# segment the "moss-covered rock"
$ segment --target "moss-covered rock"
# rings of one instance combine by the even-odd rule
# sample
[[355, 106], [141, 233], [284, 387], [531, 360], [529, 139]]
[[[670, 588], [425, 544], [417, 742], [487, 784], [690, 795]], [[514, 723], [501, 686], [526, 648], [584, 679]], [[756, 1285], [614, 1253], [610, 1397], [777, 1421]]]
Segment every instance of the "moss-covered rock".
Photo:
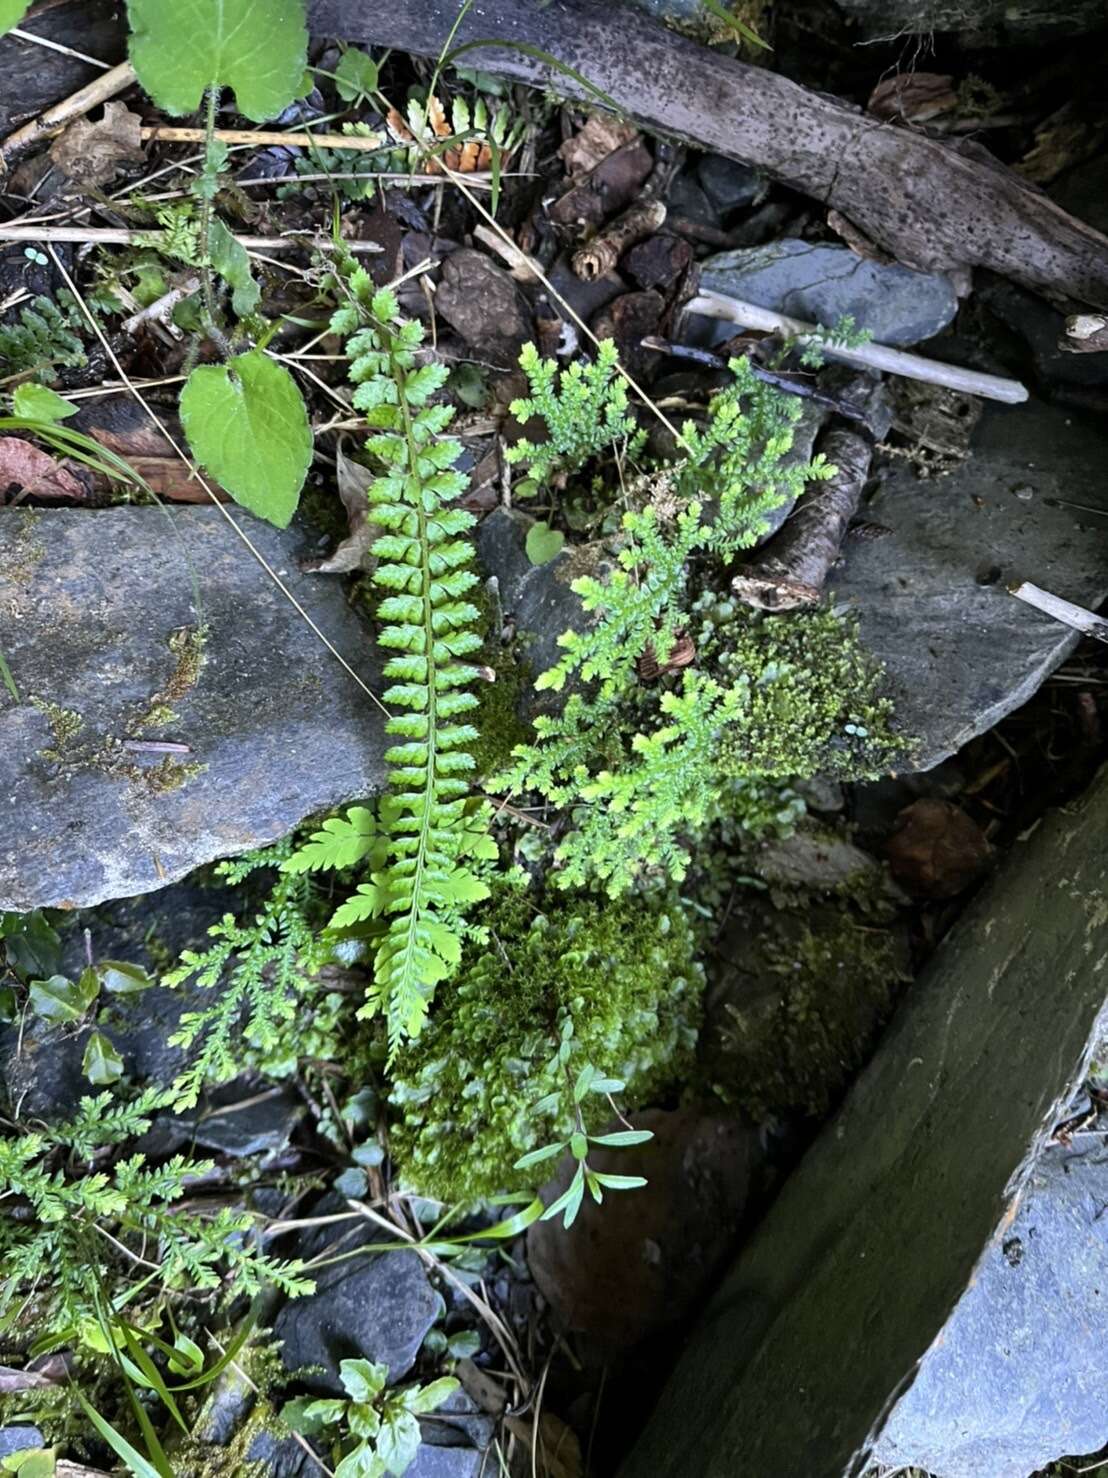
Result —
[[[457, 977], [439, 992], [429, 1026], [397, 1057], [391, 1101], [397, 1116], [390, 1143], [405, 1183], [436, 1200], [469, 1202], [500, 1191], [533, 1189], [549, 1171], [549, 1164], [522, 1173], [513, 1168], [519, 1156], [569, 1134], [574, 1126], [572, 1079], [586, 1062], [627, 1085], [620, 1097], [624, 1109], [649, 1102], [688, 1074], [699, 1021], [703, 974], [693, 956], [694, 934], [676, 898], [601, 904], [586, 896], [560, 897], [548, 916], [530, 892], [501, 886], [483, 913], [489, 942], [469, 945]], [[586, 1126], [598, 1130], [612, 1115], [606, 1098], [586, 1100]]]

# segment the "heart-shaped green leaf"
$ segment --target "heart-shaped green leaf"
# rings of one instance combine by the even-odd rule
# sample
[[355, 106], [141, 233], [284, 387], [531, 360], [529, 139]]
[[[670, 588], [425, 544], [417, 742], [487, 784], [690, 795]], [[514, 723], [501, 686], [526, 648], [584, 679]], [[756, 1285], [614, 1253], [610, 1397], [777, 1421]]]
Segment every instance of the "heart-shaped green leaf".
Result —
[[31, 0], [0, 0], [0, 34], [3, 34], [20, 23], [29, 8]]
[[286, 527], [292, 518], [312, 456], [312, 435], [303, 399], [288, 370], [255, 349], [221, 366], [200, 366], [192, 371], [180, 398], [180, 416], [191, 449], [203, 466], [246, 508], [281, 528]]
[[551, 529], [547, 523], [540, 521], [531, 526], [526, 538], [525, 549], [528, 558], [532, 565], [540, 566], [554, 559], [561, 550], [565, 541], [565, 535], [560, 531]]
[[84, 1054], [82, 1068], [85, 1075], [92, 1084], [99, 1086], [105, 1086], [118, 1080], [123, 1070], [123, 1061], [110, 1039], [100, 1031], [93, 1031], [88, 1040]]
[[127, 0], [131, 31], [130, 57], [141, 84], [160, 107], [177, 116], [198, 109], [205, 90], [213, 85], [233, 87], [239, 111], [256, 122], [277, 116], [298, 94], [305, 65], [307, 39], [304, 0], [155, 0]]

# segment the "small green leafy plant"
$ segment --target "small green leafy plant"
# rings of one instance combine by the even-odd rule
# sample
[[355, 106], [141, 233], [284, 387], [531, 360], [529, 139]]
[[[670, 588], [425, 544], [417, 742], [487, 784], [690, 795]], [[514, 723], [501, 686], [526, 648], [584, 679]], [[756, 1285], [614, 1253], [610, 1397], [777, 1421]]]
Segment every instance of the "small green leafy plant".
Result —
[[41, 294], [21, 308], [17, 322], [0, 325], [0, 364], [8, 375], [31, 374], [43, 381], [54, 381], [59, 368], [82, 367], [87, 361], [83, 340], [77, 331], [81, 322], [68, 294], [59, 293], [57, 303]]
[[307, 1437], [324, 1437], [335, 1478], [401, 1478], [414, 1460], [420, 1445], [419, 1416], [434, 1411], [460, 1386], [458, 1380], [447, 1376], [425, 1385], [414, 1384], [392, 1390], [387, 1389], [389, 1366], [362, 1359], [347, 1359], [340, 1362], [339, 1375], [348, 1398], [298, 1398], [285, 1404], [280, 1413], [284, 1423], [293, 1431]]

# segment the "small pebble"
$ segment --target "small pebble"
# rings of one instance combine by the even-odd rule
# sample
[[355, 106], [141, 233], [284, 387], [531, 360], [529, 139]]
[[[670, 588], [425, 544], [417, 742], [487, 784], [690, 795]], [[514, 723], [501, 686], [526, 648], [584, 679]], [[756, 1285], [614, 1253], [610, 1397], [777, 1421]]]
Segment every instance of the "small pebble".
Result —
[[1022, 501], [1031, 501], [1034, 496], [1034, 488], [1029, 484], [1018, 484], [1011, 489], [1016, 498]]

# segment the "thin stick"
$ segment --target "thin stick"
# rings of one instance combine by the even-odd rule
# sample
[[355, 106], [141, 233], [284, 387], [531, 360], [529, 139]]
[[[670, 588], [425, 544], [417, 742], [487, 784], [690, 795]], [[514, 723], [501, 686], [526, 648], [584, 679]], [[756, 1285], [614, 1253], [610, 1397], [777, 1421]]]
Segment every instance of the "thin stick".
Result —
[[[39, 243], [76, 243], [106, 245], [134, 245], [151, 247], [157, 250], [167, 234], [161, 230], [136, 230], [71, 226], [59, 227], [5, 224], [0, 226], [0, 241]], [[235, 235], [234, 239], [248, 250], [263, 251], [290, 249], [304, 246], [309, 239], [303, 235], [286, 235], [275, 237]], [[382, 249], [375, 241], [345, 241], [343, 248], [355, 254], [377, 253]], [[313, 240], [312, 245], [322, 244]]]
[[[315, 146], [329, 149], [362, 152], [381, 152], [394, 149], [396, 145], [382, 139], [381, 135], [364, 136], [305, 131], [297, 132], [286, 132], [278, 130], [236, 130], [215, 128], [213, 137], [228, 144], [244, 146], [280, 146], [309, 148]], [[143, 140], [196, 143], [205, 141], [206, 133], [202, 127], [158, 125], [141, 127], [140, 134]]]
[[245, 547], [303, 619], [319, 640], [378, 708], [388, 717], [392, 716], [376, 695], [322, 631], [240, 526], [236, 523], [200, 472], [191, 461], [151, 405], [128, 377], [111, 345], [55, 250], [51, 245], [49, 251], [59, 272], [91, 326], [125, 385], [166, 439]]
[[688, 312], [766, 331], [782, 331], [801, 342], [817, 342], [826, 358], [863, 368], [868, 368], [1012, 404], [1028, 400], [1027, 387], [1017, 381], [964, 369], [874, 343], [847, 348], [826, 342], [818, 326], [714, 291], [703, 290], [686, 305]]
[[136, 81], [136, 76], [130, 62], [122, 62], [15, 131], [0, 144], [0, 164], [6, 167], [11, 158], [30, 147], [35, 141], [56, 131], [72, 120], [83, 115], [95, 106], [112, 98]]
[[1016, 598], [1073, 629], [1108, 644], [1108, 621], [1101, 617], [1029, 582], [1023, 582], [1009, 588], [1009, 593]]
[[34, 44], [74, 58], [106, 71], [112, 70], [110, 64], [46, 37], [22, 30], [21, 28], [13, 27], [8, 34], [26, 42]]

